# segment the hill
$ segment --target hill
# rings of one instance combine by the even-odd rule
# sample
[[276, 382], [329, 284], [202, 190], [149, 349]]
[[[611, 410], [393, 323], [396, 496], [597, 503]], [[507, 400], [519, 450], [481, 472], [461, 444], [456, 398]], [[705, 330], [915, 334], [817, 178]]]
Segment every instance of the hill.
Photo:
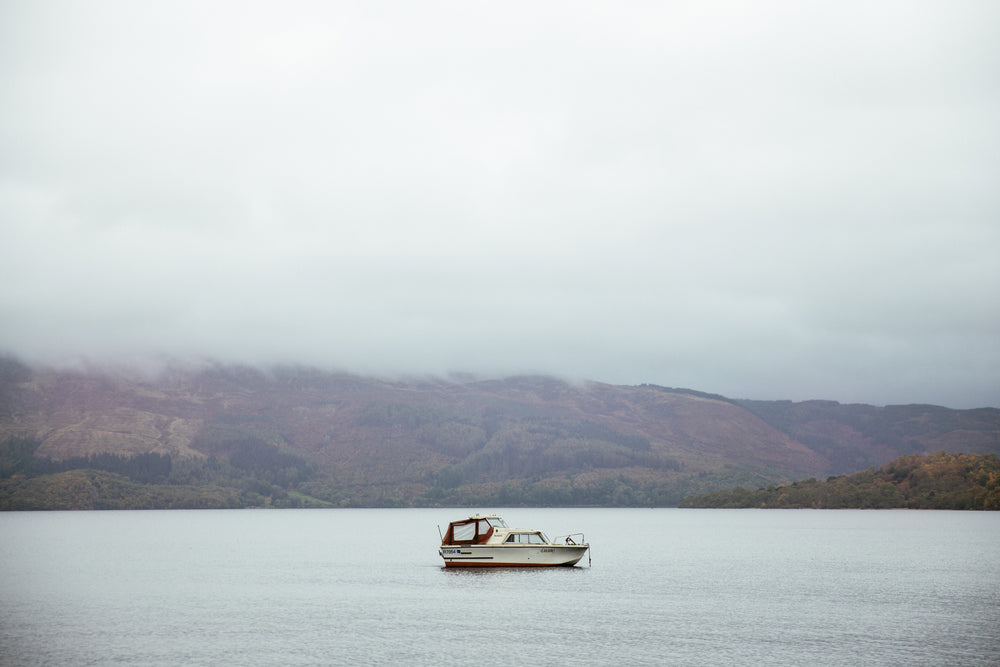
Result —
[[66, 474], [82, 469], [115, 476], [121, 506], [128, 506], [128, 497], [145, 498], [136, 505], [189, 506], [297, 506], [311, 503], [338, 506], [519, 505], [674, 505], [687, 495], [744, 485], [755, 488], [802, 478], [842, 474], [885, 463], [902, 454], [925, 454], [943, 448], [1000, 453], [1000, 409], [952, 410], [931, 406], [847, 406], [829, 402], [808, 403], [741, 401], [690, 390], [644, 385], [572, 384], [546, 377], [515, 377], [499, 380], [377, 379], [300, 367], [255, 368], [240, 366], [173, 367], [154, 377], [92, 369], [74, 371], [34, 368], [9, 358], [0, 360], [0, 509], [25, 508], [26, 487], [49, 489], [47, 507], [102, 507], [102, 489], [90, 478], [91, 491], [82, 495], [66, 492]]
[[883, 466], [846, 476], [830, 477], [824, 482], [813, 479], [752, 490], [741, 488], [688, 497], [682, 501], [681, 507], [714, 508], [749, 508], [886, 509], [892, 508], [974, 510], [1000, 510], [1000, 459], [995, 455], [955, 455], [940, 452], [929, 456], [903, 456]]

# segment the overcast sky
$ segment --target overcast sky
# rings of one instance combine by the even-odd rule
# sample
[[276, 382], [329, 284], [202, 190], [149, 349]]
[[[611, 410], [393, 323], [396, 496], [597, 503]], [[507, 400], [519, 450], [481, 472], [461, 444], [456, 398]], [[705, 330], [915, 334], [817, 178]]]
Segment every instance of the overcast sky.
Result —
[[200, 359], [255, 363], [302, 363], [372, 374], [538, 373], [621, 384], [655, 383], [749, 398], [828, 399], [879, 404], [922, 402], [958, 407], [1000, 406], [1000, 3], [994, 0], [783, 2], [433, 2], [145, 2], [4, 0], [0, 8], [0, 349], [29, 361]]

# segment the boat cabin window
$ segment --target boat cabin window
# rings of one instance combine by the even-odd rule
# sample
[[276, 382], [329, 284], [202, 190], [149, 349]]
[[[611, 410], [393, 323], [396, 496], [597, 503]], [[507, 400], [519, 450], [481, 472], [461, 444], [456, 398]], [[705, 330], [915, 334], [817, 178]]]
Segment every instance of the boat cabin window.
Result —
[[482, 543], [486, 541], [494, 529], [488, 520], [483, 518], [471, 518], [470, 520], [462, 522], [452, 522], [450, 529], [450, 538], [453, 543]]
[[470, 541], [476, 536], [476, 521], [453, 525], [453, 539], [456, 541]]
[[543, 535], [537, 532], [531, 533], [511, 533], [505, 541], [505, 543], [538, 544], [546, 544], [547, 542]]

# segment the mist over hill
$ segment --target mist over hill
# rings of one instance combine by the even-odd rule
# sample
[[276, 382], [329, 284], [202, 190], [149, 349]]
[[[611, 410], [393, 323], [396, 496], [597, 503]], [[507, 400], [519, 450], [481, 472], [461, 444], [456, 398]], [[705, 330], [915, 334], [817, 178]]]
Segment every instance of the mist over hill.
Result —
[[260, 368], [233, 365], [175, 366], [153, 376], [104, 371], [35, 368], [8, 357], [0, 362], [0, 509], [146, 507], [522, 505], [675, 505], [686, 495], [742, 486], [752, 488], [807, 478], [847, 474], [886, 463], [902, 455], [940, 451], [1000, 454], [1000, 409], [957, 410], [927, 405], [888, 406], [844, 405], [829, 401], [800, 402], [737, 400], [693, 390], [646, 385], [573, 384], [549, 377], [522, 376], [491, 380], [423, 378], [388, 380], [295, 366]]

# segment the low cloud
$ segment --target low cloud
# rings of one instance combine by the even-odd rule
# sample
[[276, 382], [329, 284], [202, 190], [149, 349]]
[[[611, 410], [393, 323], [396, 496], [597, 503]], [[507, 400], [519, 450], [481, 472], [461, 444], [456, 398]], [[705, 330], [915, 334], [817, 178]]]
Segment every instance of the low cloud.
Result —
[[957, 407], [1000, 406], [1000, 277], [997, 174], [1000, 60], [992, 31], [1000, 12], [991, 2], [845, 3], [817, 9], [783, 2], [630, 6], [596, 3], [498, 7], [463, 3], [332, 5], [325, 3], [137, 3], [103, 1], [55, 6], [13, 1], [0, 8], [0, 74], [5, 82], [0, 120], [0, 347], [33, 361], [175, 357], [261, 363], [294, 362], [385, 374], [536, 372], [618, 383], [653, 383], [755, 398], [820, 398], [877, 403], [930, 402]]

